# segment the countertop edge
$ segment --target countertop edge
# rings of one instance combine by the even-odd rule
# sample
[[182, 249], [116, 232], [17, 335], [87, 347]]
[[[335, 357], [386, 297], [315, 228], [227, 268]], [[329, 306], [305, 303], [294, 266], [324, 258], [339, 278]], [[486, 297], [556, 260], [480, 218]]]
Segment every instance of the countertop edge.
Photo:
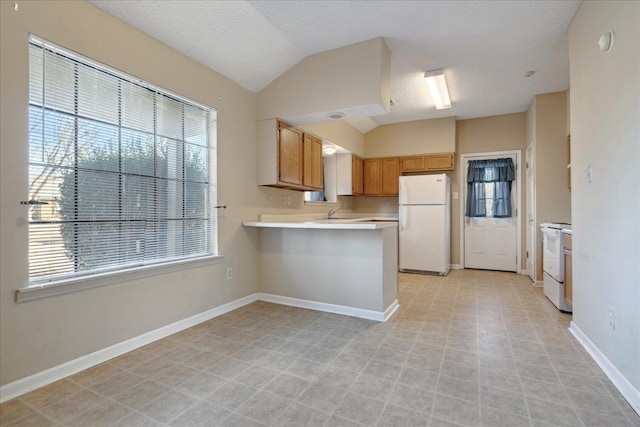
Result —
[[360, 222], [338, 223], [320, 223], [311, 221], [305, 222], [270, 222], [246, 221], [241, 224], [246, 227], [269, 228], [284, 228], [307, 229], [341, 229], [364, 230], [373, 230], [393, 227], [397, 227], [397, 222], [390, 221], [388, 222]]

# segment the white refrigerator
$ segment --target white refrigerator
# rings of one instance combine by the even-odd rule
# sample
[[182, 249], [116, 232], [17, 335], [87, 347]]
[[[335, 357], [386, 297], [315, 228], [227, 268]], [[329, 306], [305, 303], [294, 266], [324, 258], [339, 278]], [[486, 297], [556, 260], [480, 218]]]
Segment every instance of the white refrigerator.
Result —
[[435, 273], [446, 276], [450, 269], [450, 181], [446, 174], [430, 175], [401, 176], [399, 184], [399, 270], [405, 272]]

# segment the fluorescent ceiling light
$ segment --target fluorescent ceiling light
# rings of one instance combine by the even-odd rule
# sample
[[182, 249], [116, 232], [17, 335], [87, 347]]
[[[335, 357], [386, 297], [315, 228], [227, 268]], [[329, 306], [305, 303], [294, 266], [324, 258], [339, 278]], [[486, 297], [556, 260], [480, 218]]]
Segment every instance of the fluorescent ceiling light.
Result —
[[336, 153], [336, 151], [335, 147], [329, 146], [328, 146], [323, 149], [323, 153], [328, 155], [332, 155]]
[[439, 69], [425, 72], [425, 79], [435, 105], [436, 109], [442, 109], [451, 108], [451, 102], [443, 69]]

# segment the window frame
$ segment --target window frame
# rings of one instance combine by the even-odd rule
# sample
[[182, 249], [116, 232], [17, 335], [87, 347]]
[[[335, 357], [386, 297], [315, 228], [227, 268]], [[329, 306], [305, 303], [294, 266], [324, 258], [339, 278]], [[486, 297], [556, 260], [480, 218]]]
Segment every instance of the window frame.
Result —
[[[34, 35], [30, 35], [27, 46], [30, 51], [33, 45], [41, 49], [44, 56], [47, 50], [60, 55], [69, 61], [70, 66], [77, 67], [78, 63], [87, 65], [111, 76], [120, 89], [123, 81], [150, 91], [154, 101], [153, 114], [155, 123], [158, 115], [156, 103], [160, 99], [168, 98], [178, 102], [182, 111], [181, 120], [183, 133], [179, 142], [184, 152], [191, 143], [185, 133], [185, 108], [196, 108], [203, 111], [206, 140], [204, 147], [206, 171], [205, 181], [201, 181], [208, 189], [203, 200], [203, 226], [206, 231], [204, 250], [191, 255], [182, 253], [177, 256], [145, 258], [141, 262], [131, 263], [116, 260], [122, 256], [120, 251], [115, 257], [117, 264], [83, 271], [74, 266], [72, 271], [59, 276], [49, 274], [43, 277], [32, 277], [30, 267], [26, 287], [17, 290], [15, 299], [19, 302], [38, 298], [39, 290], [47, 289], [46, 294], [56, 294], [67, 293], [112, 283], [121, 283], [123, 275], [143, 277], [164, 272], [176, 271], [204, 264], [216, 263], [222, 258], [218, 253], [218, 229], [217, 212], [215, 208], [217, 196], [217, 110], [189, 99], [125, 73], [120, 72], [112, 67], [71, 51]], [[76, 122], [86, 117], [78, 113], [78, 97], [76, 93], [74, 112], [68, 115]], [[187, 201], [188, 192], [183, 190], [176, 206], [184, 211]], [[45, 104], [32, 103], [31, 93], [29, 99], [29, 110], [41, 108], [43, 116], [48, 108]], [[187, 178], [187, 169], [183, 167], [180, 181], [183, 188], [190, 182]], [[116, 126], [119, 141], [122, 130], [127, 128], [120, 117]], [[118, 91], [118, 108], [122, 109], [123, 104], [122, 92]], [[152, 134], [154, 141], [161, 137], [155, 127]], [[123, 191], [120, 187], [118, 193], [118, 204], [122, 203]], [[122, 164], [122, 151], [118, 150], [116, 156]], [[76, 160], [73, 165], [73, 170], [78, 171], [79, 165]], [[77, 141], [73, 149], [76, 157], [78, 152]], [[184, 236], [187, 229], [181, 227], [180, 235]], [[122, 178], [123, 172], [121, 167], [116, 173]], [[28, 241], [35, 237], [29, 230]], [[153, 202], [154, 209], [158, 209], [157, 201]], [[96, 108], [102, 108], [103, 104], [97, 103]], [[29, 83], [31, 86], [32, 76], [30, 71]], [[30, 155], [28, 169], [32, 167]], [[183, 216], [182, 224], [189, 219]], [[77, 86], [78, 72], [74, 78]], [[150, 178], [155, 181], [159, 180], [157, 176]], [[77, 140], [78, 136], [74, 134], [73, 138]], [[97, 245], [98, 251], [103, 247]], [[120, 217], [115, 221], [123, 221]]]

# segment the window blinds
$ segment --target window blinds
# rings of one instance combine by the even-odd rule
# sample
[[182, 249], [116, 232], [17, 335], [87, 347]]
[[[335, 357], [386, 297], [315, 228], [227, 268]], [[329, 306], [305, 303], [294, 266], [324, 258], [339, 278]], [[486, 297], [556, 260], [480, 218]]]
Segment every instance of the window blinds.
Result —
[[66, 278], [216, 254], [217, 250], [214, 204], [216, 196], [215, 173], [216, 111], [184, 99], [51, 44], [33, 37], [30, 41], [29, 134], [29, 199], [39, 202], [29, 208], [29, 282], [37, 285]]

